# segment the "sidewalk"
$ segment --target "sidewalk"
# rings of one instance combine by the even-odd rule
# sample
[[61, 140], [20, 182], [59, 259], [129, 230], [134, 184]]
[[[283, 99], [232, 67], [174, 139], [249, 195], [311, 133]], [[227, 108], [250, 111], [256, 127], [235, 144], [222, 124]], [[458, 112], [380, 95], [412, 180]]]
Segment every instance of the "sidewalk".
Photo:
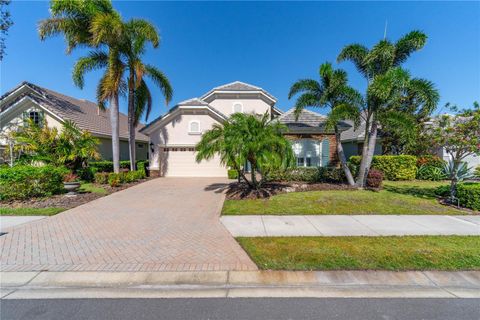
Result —
[[118, 298], [150, 298], [233, 297], [329, 297], [404, 298], [480, 298], [480, 271], [443, 272], [439, 271], [421, 271], [401, 272], [379, 271], [328, 271], [306, 272], [280, 271], [213, 271], [211, 272], [6, 272], [0, 273], [2, 299]]
[[287, 215], [283, 216], [271, 215], [251, 215], [247, 216], [222, 216], [221, 221], [234, 237], [262, 237], [285, 236], [391, 236], [414, 235], [480, 235], [480, 216], [449, 216], [427, 215], [301, 215]]

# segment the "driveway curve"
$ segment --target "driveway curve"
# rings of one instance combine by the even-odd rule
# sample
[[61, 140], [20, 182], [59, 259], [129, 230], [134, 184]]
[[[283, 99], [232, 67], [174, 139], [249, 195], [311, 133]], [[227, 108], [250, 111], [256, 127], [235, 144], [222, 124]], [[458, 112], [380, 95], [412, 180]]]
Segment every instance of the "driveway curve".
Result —
[[219, 217], [226, 180], [211, 178], [158, 178], [96, 200], [49, 218], [29, 223], [6, 230], [8, 234], [0, 237], [0, 270], [5, 271], [153, 271], [164, 271], [255, 270], [255, 265], [219, 221]]

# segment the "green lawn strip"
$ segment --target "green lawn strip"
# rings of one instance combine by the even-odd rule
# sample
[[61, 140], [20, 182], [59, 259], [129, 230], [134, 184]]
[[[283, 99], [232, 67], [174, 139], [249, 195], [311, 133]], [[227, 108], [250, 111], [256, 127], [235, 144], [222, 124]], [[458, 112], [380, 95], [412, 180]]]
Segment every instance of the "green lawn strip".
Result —
[[51, 216], [59, 213], [66, 210], [65, 208], [46, 207], [48, 208], [0, 208], [0, 215], [3, 216]]
[[107, 190], [102, 187], [95, 185], [92, 183], [82, 183], [80, 188], [80, 192], [88, 192], [95, 193], [103, 195], [105, 195], [108, 193]]
[[245, 200], [226, 200], [222, 211], [224, 215], [247, 215], [251, 214], [258, 215], [303, 215], [322, 215], [335, 214], [339, 215], [362, 214], [378, 214], [387, 215], [392, 214], [421, 215], [461, 215], [467, 212], [439, 204], [432, 190], [446, 182], [429, 182], [425, 183], [415, 181], [407, 183], [386, 182], [383, 190], [376, 192], [365, 190], [343, 190], [296, 192], [280, 194], [267, 199]]
[[285, 270], [390, 270], [394, 271], [411, 270], [480, 270], [480, 236], [406, 236], [404, 237], [279, 237], [257, 238], [236, 238], [240, 244], [260, 269]]

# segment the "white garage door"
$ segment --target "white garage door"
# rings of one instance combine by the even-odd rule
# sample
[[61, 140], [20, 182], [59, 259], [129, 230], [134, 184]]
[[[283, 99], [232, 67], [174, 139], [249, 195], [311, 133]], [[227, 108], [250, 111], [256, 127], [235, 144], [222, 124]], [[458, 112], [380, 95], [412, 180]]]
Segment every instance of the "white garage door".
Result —
[[163, 167], [164, 176], [173, 177], [227, 177], [227, 169], [221, 165], [218, 156], [208, 161], [204, 160], [198, 164], [195, 160], [195, 151], [169, 151], [164, 154], [165, 163], [161, 166]]

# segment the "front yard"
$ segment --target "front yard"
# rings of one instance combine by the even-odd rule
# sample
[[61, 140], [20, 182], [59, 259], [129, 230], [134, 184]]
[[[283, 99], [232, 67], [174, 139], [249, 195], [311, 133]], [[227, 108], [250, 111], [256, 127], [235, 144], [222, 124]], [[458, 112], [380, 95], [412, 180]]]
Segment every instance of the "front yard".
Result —
[[476, 236], [405, 236], [403, 237], [281, 237], [259, 238], [236, 238], [240, 244], [260, 269], [287, 270], [392, 270], [396, 271], [409, 270], [480, 270], [480, 237]]
[[297, 192], [286, 193], [273, 196], [267, 199], [231, 200], [225, 201], [222, 213], [226, 215], [299, 215], [307, 214], [312, 215], [324, 215], [333, 214], [338, 215], [361, 214], [376, 214], [387, 215], [391, 214], [424, 215], [461, 215], [469, 212], [440, 204], [434, 193], [435, 188], [442, 185], [447, 185], [448, 182], [414, 181], [397, 182], [391, 181], [385, 181], [383, 190], [377, 192], [366, 190], [340, 190]]

